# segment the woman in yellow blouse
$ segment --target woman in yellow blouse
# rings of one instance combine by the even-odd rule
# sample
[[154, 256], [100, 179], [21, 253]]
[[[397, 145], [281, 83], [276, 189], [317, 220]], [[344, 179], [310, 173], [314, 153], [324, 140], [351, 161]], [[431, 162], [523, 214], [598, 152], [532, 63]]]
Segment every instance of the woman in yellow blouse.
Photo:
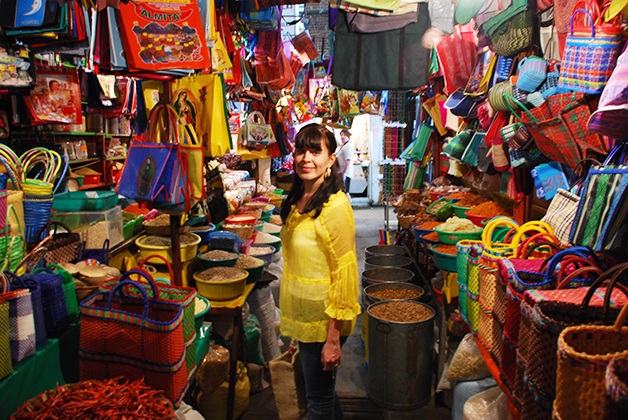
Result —
[[333, 420], [344, 419], [341, 405], [335, 390], [335, 377], [336, 369], [341, 361], [341, 347], [346, 337], [353, 332], [360, 307], [358, 302], [359, 282], [355, 244], [355, 229], [353, 212], [343, 188], [334, 152], [337, 145], [334, 135], [324, 125], [310, 124], [301, 129], [295, 138], [294, 165], [296, 176], [292, 190], [283, 205], [281, 214], [284, 224], [281, 234], [284, 268], [280, 291], [281, 334], [299, 340], [302, 366], [305, 380], [310, 420]]

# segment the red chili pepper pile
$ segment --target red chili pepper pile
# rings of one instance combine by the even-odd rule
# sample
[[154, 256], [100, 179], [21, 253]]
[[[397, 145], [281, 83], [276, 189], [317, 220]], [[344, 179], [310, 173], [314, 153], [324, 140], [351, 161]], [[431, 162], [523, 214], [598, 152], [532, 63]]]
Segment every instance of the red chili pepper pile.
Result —
[[174, 409], [171, 402], [163, 396], [158, 397], [161, 392], [152, 389], [145, 385], [143, 380], [132, 382], [119, 378], [101, 381], [86, 381], [66, 386], [58, 387], [45, 393], [34, 400], [30, 400], [25, 403], [11, 416], [9, 420], [36, 419], [40, 420], [49, 419], [97, 419], [101, 420], [144, 419], [175, 419]]

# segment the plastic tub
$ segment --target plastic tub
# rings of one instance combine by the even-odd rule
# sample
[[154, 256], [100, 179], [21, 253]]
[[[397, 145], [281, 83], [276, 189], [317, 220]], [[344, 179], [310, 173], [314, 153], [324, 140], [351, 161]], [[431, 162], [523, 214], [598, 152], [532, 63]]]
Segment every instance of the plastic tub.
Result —
[[490, 217], [482, 215], [477, 215], [471, 214], [468, 212], [472, 210], [467, 210], [465, 213], [466, 217], [470, 220], [476, 225], [480, 227], [484, 227], [483, 223], [482, 223], [486, 218], [490, 219]]
[[443, 253], [438, 251], [439, 245], [433, 245], [432, 248], [434, 263], [437, 268], [447, 271], [453, 272], [457, 272], [456, 255], [452, 255]]
[[[165, 258], [170, 263], [172, 263], [172, 248], [167, 246], [144, 245], [142, 242], [148, 235], [144, 235], [136, 239], [135, 244], [139, 247], [142, 258], [145, 258], [153, 254], [159, 255]], [[189, 232], [181, 235], [191, 236], [195, 241], [185, 245], [182, 244], [180, 248], [181, 258], [181, 263], [189, 261], [195, 258], [197, 254], [198, 246], [201, 240], [198, 235]], [[146, 261], [147, 263], [160, 264], [164, 262], [157, 259], [154, 261]]]
[[263, 260], [263, 264], [257, 267], [249, 268], [241, 268], [248, 272], [249, 276], [247, 277], [246, 284], [256, 283], [258, 281], [263, 277], [266, 268], [268, 264], [267, 260], [264, 259], [258, 256], [254, 257]]
[[249, 273], [244, 270], [239, 269], [242, 273], [242, 277], [233, 280], [214, 282], [203, 280], [198, 277], [198, 273], [194, 273], [193, 277], [196, 282], [196, 287], [200, 295], [210, 300], [229, 300], [238, 297], [243, 293]]
[[211, 308], [211, 304], [208, 299], [203, 296], [197, 295], [196, 297], [206, 303], [206, 308], [200, 312], [199, 313], [195, 313], [195, 326], [196, 332], [198, 337], [200, 333], [200, 329], [203, 324], [205, 315]]
[[450, 232], [439, 230], [437, 226], [434, 230], [438, 233], [439, 242], [446, 244], [450, 244], [455, 245], [458, 241], [463, 240], [477, 240], [481, 239], [482, 231], [476, 232]]
[[[444, 220], [451, 216], [453, 212], [452, 203], [451, 199], [440, 198], [428, 206], [426, 210], [427, 213], [436, 216], [440, 220]], [[441, 203], [445, 203], [435, 211], [432, 210]]]
[[466, 211], [467, 211], [473, 208], [466, 207], [462, 207], [458, 206], [455, 204], [453, 204], [453, 210], [455, 215], [460, 218], [467, 218]]
[[57, 211], [66, 212], [91, 211], [100, 211], [108, 209], [114, 206], [118, 203], [118, 197], [117, 193], [110, 191], [74, 191], [55, 195], [53, 205], [53, 210]]
[[202, 226], [190, 227], [190, 232], [194, 233], [200, 237], [201, 241], [199, 245], [204, 245], [210, 242], [210, 233], [214, 232], [216, 228], [215, 225], [214, 225], [210, 223], [208, 226]]
[[[260, 258], [266, 261], [267, 265], [272, 264], [273, 254], [276, 252], [274, 247], [270, 245], [266, 244], [252, 244], [249, 249], [248, 255], [255, 257]], [[272, 251], [262, 254], [254, 254], [250, 251], [254, 248], [259, 248], [261, 247], [265, 247], [272, 248]]]
[[255, 244], [269, 245], [275, 248], [275, 253], [279, 252], [281, 248], [281, 239], [277, 237], [267, 233], [259, 232], [257, 236], [254, 241], [254, 245]]
[[237, 259], [242, 255], [238, 252], [226, 251], [224, 252], [230, 252], [237, 255], [231, 258], [225, 259], [214, 259], [208, 258], [201, 256], [205, 253], [201, 253], [197, 255], [198, 260], [199, 260], [204, 268], [209, 268], [221, 266], [228, 267], [233, 267], [236, 263]]

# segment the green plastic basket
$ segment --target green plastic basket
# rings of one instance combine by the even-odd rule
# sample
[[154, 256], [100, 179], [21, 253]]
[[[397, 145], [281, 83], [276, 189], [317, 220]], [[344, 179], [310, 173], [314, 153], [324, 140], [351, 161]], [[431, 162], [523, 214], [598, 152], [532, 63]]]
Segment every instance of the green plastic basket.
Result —
[[53, 203], [53, 210], [57, 211], [66, 212], [93, 211], [100, 211], [108, 209], [114, 206], [118, 203], [118, 196], [116, 192], [108, 191], [74, 191], [55, 195]]
[[465, 213], [466, 211], [471, 209], [471, 207], [461, 207], [454, 204], [451, 206], [453, 207], [453, 211], [454, 213], [457, 217], [466, 219], [467, 217], [467, 215]]
[[[432, 203], [426, 210], [427, 213], [436, 216], [440, 220], [445, 220], [453, 214], [453, 203], [451, 199], [441, 198]], [[431, 210], [439, 206], [441, 207], [435, 211]], [[444, 202], [446, 204], [441, 204]]]
[[433, 253], [434, 265], [438, 268], [447, 271], [453, 272], [457, 272], [456, 255], [452, 255], [443, 253], [438, 251], [438, 248], [442, 245], [433, 245], [432, 248]]
[[481, 240], [482, 231], [476, 232], [450, 232], [439, 230], [437, 226], [434, 229], [438, 234], [439, 241], [445, 244], [449, 244], [453, 245], [457, 244], [461, 240]]

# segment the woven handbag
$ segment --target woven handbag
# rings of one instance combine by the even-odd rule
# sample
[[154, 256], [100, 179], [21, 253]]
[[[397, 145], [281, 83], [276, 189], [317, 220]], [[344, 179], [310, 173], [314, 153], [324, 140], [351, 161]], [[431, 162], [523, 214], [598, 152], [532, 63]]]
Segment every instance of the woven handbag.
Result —
[[[183, 324], [186, 368], [188, 373], [188, 378], [192, 378], [196, 370], [196, 350], [195, 343], [196, 339], [195, 318], [195, 305], [196, 289], [189, 287], [181, 287], [156, 283], [151, 275], [141, 268], [127, 271], [119, 280], [117, 279], [106, 281], [100, 284], [100, 291], [112, 291], [119, 282], [136, 277], [136, 282], [142, 286], [150, 298], [154, 297], [157, 290], [158, 300], [174, 303], [181, 305], [183, 309]], [[171, 279], [173, 277], [170, 265], [166, 259], [158, 255], [150, 255], [144, 259], [143, 268], [145, 261], [153, 261], [154, 258], [163, 260], [166, 264], [171, 274]], [[136, 297], [141, 297], [141, 293], [131, 286], [126, 286], [124, 292], [128, 295]]]
[[[68, 226], [61, 222], [57, 221], [49, 221], [41, 230], [37, 235], [38, 238], [44, 237], [47, 232], [51, 236], [45, 243], [47, 250], [45, 257], [48, 264], [56, 264], [72, 262], [76, 261], [79, 256], [79, 250], [82, 242], [79, 233], [73, 233]], [[65, 232], [59, 231], [61, 227]]]
[[461, 314], [466, 321], [468, 318], [468, 274], [468, 255], [472, 245], [480, 241], [462, 240], [457, 242], [456, 246], [457, 252], [456, 256], [457, 276], [457, 280], [459, 288], [459, 307]]
[[483, 244], [473, 244], [469, 250], [468, 254], [467, 277], [468, 284], [467, 295], [467, 309], [468, 321], [472, 331], [477, 334], [478, 330], [480, 306], [479, 299], [479, 262], [483, 247]]
[[545, 98], [557, 94], [564, 93], [568, 93], [569, 90], [559, 87], [560, 69], [560, 62], [553, 63], [549, 63], [550, 71], [548, 71], [545, 81], [540, 87], [540, 91], [544, 99]]
[[505, 81], [493, 85], [489, 91], [488, 100], [492, 108], [497, 111], [507, 111], [511, 110], [506, 102], [506, 95], [512, 95], [513, 86], [512, 84], [511, 77]]
[[26, 285], [19, 276], [12, 272], [5, 271], [1, 274], [9, 285], [9, 290], [13, 291], [22, 289], [29, 290], [31, 297], [31, 304], [34, 322], [35, 334], [35, 345], [38, 346], [47, 339], [46, 325], [44, 317], [44, 313], [42, 299], [42, 294], [40, 286], [33, 283]]
[[628, 410], [628, 382], [626, 378], [628, 378], [628, 357], [620, 357], [612, 358], [607, 367], [605, 377], [606, 401], [606, 406], [604, 420], [613, 420], [622, 417]]
[[601, 419], [604, 415], [606, 406], [605, 375], [608, 364], [615, 357], [628, 357], [628, 327], [623, 327], [628, 313], [628, 305], [625, 305], [616, 320], [614, 326], [586, 325], [573, 326], [565, 328], [561, 333], [558, 339], [558, 363], [556, 388], [557, 392], [553, 414], [555, 419], [572, 419], [577, 418], [585, 420]]
[[[5, 227], [0, 238], [0, 260], [4, 260], [8, 262], [7, 267], [11, 270], [16, 270], [24, 255], [25, 247], [23, 236], [23, 232], [18, 215], [13, 205], [9, 205], [5, 217]], [[10, 236], [9, 230], [10, 232], [9, 219], [10, 215], [14, 216], [17, 223], [18, 229], [17, 236], [14, 232], [14, 236]]]
[[57, 274], [61, 274], [63, 281], [63, 288], [65, 296], [66, 301], [66, 305], [68, 316], [68, 321], [71, 322], [78, 318], [79, 314], [78, 300], [76, 292], [76, 286], [74, 282], [71, 274], [60, 266], [56, 264], [50, 264], [48, 268]]
[[[526, 292], [521, 308], [522, 316], [529, 318], [530, 338], [528, 343], [531, 350], [528, 354], [526, 373], [529, 385], [533, 390], [551, 400], [555, 397], [556, 375], [556, 343], [558, 335], [566, 326], [579, 324], [583, 322], [579, 315], [573, 316], [574, 309], [571, 304], [560, 301], [542, 300], [533, 302]], [[574, 271], [567, 279], [589, 273], [602, 274], [601, 270], [595, 267], [588, 267]], [[602, 310], [598, 306], [599, 311], [594, 314], [593, 310], [589, 310], [587, 317], [597, 317]]]
[[[81, 380], [92, 379], [100, 380], [120, 376], [124, 376], [130, 380], [136, 380], [144, 377], [146, 384], [154, 389], [162, 391], [166, 397], [178, 406], [187, 388], [187, 372], [185, 366], [185, 351], [183, 325], [184, 312], [181, 305], [148, 297], [146, 290], [141, 284], [130, 280], [125, 280], [118, 283], [111, 292], [99, 292], [80, 303], [81, 325], [79, 351]], [[125, 296], [123, 290], [128, 284], [135, 288], [141, 293], [141, 298]]]
[[495, 64], [493, 84], [499, 83], [507, 80], [512, 74], [514, 62], [513, 58], [498, 55], [497, 60]]
[[29, 289], [18, 289], [3, 294], [2, 297], [9, 305], [9, 321], [10, 327], [9, 334], [11, 350], [11, 360], [15, 364], [35, 354], [36, 350], [35, 337], [35, 329], [31, 296]]
[[599, 135], [587, 131], [586, 124], [591, 114], [592, 98], [579, 92], [553, 95], [547, 98], [543, 105], [529, 110], [511, 96], [507, 105], [513, 104], [524, 112], [519, 116], [511, 107], [511, 110], [530, 132], [539, 150], [548, 157], [559, 162], [564, 163], [573, 168], [589, 153], [608, 154], [608, 149]]
[[[558, 86], [565, 89], [588, 93], [601, 93], [612, 73], [616, 63], [622, 41], [621, 13], [613, 19], [612, 23], [608, 25], [593, 25], [598, 16], [592, 16], [587, 10], [578, 9], [573, 12], [571, 21], [570, 32], [567, 38]], [[588, 16], [590, 24], [590, 32], [586, 34], [578, 33], [574, 34], [574, 20], [579, 12]]]
[[491, 40], [494, 51], [500, 56], [511, 57], [525, 49], [531, 45], [534, 28], [534, 10], [529, 9], [516, 15], [501, 25], [491, 36]]
[[102, 264], [108, 265], [109, 261], [110, 245], [109, 239], [105, 239], [103, 243], [102, 248], [98, 249], [86, 249], [85, 246], [86, 244], [83, 242], [80, 247], [78, 253], [79, 255], [77, 259], [81, 261], [92, 259], [96, 260]]
[[518, 79], [516, 85], [518, 88], [527, 92], [534, 92], [542, 84], [546, 77], [547, 69], [548, 64], [546, 60], [536, 56], [529, 56], [521, 60], [518, 65]]
[[499, 217], [492, 218], [486, 225], [482, 233], [483, 251], [479, 262], [484, 266], [490, 268], [497, 268], [497, 261], [505, 256], [513, 254], [514, 250], [511, 244], [506, 242], [501, 242], [496, 239], [497, 235], [493, 235], [497, 227], [511, 231], [519, 229], [519, 225], [515, 221], [504, 216], [497, 216]]
[[9, 305], [0, 294], [0, 380], [13, 373], [13, 369], [11, 357], [10, 340]]
[[564, 245], [569, 244], [569, 237], [574, 219], [578, 208], [580, 197], [564, 189], [559, 188], [552, 199], [544, 217], [540, 220], [549, 224], [553, 229], [557, 239]]
[[66, 303], [65, 292], [63, 288], [63, 278], [61, 274], [54, 273], [53, 271], [45, 268], [38, 268], [30, 274], [25, 274], [22, 278], [25, 285], [29, 286], [37, 284], [41, 289], [44, 318], [48, 337], [59, 337], [67, 328], [69, 323]]

